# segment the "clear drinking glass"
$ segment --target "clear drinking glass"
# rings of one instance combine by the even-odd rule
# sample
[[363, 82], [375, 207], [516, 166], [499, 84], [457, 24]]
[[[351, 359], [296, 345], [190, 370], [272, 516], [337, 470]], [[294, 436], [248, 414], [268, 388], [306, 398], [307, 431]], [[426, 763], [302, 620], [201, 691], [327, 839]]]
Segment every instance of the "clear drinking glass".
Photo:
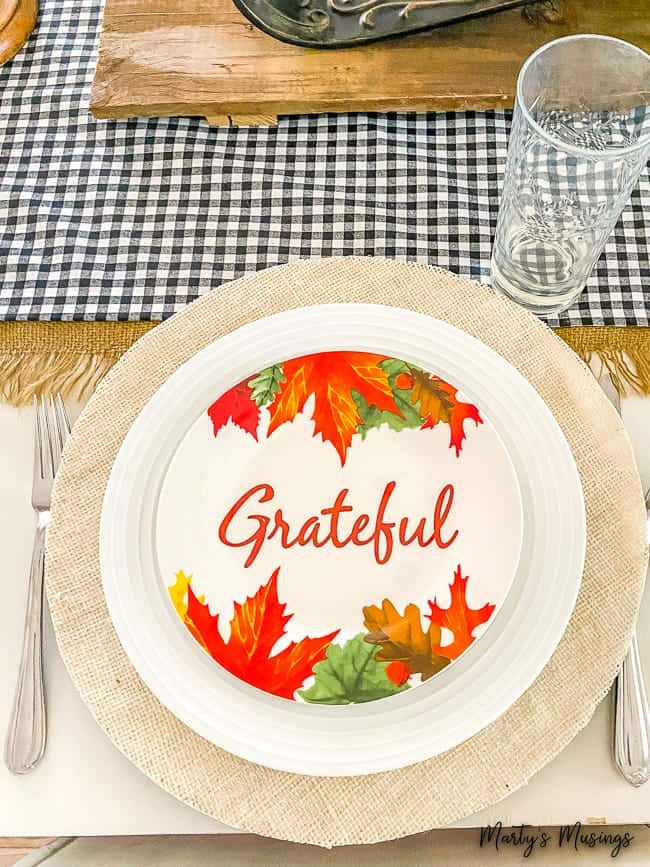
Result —
[[492, 256], [492, 280], [494, 287], [536, 313], [554, 313], [569, 307], [579, 295], [650, 155], [650, 56], [637, 47], [617, 39], [595, 35], [578, 35], [549, 42], [529, 57], [519, 74], [504, 186]]

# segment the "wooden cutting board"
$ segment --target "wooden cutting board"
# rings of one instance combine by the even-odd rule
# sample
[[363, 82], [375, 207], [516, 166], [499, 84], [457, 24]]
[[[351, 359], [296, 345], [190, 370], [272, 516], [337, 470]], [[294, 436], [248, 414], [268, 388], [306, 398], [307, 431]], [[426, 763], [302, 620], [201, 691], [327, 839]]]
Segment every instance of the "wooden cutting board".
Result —
[[388, 41], [350, 49], [308, 49], [283, 43], [257, 30], [228, 0], [185, 0], [180, 9], [178, 0], [106, 0], [99, 58], [92, 92], [91, 111], [99, 118], [190, 115], [204, 116], [213, 124], [274, 124], [278, 115], [354, 111], [487, 109], [512, 106], [517, 73], [524, 59], [541, 44], [562, 35], [585, 32], [615, 35], [650, 50], [650, 0], [558, 0], [554, 9], [548, 2], [524, 9], [515, 9]]

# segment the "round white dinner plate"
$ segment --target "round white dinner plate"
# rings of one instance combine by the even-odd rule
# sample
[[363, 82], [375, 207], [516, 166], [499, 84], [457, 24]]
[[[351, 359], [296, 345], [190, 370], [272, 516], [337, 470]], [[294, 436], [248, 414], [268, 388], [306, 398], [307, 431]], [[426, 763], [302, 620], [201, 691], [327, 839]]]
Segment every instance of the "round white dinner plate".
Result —
[[578, 593], [585, 551], [585, 517], [579, 477], [569, 448], [551, 412], [530, 384], [496, 352], [446, 323], [402, 309], [348, 304], [300, 308], [251, 323], [210, 344], [174, 373], [144, 407], [123, 443], [111, 473], [102, 511], [100, 551], [104, 589], [111, 616], [123, 646], [144, 682], [179, 719], [214, 743], [242, 757], [278, 769], [317, 775], [346, 775], [379, 772], [427, 759], [467, 739], [504, 712], [537, 677], [563, 634]]

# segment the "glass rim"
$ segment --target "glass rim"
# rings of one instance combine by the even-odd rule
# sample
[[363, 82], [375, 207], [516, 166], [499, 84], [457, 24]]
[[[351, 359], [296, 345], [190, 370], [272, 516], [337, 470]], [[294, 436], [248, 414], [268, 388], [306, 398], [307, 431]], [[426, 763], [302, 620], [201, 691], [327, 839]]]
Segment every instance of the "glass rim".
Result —
[[530, 65], [540, 55], [553, 46], [565, 42], [573, 42], [581, 40], [599, 40], [624, 46], [632, 52], [638, 54], [647, 61], [650, 69], [650, 55], [638, 46], [619, 38], [600, 34], [573, 34], [555, 39], [545, 43], [537, 49], [526, 59], [519, 72], [516, 85], [516, 102], [529, 125], [533, 128], [540, 137], [558, 149], [576, 155], [588, 157], [596, 157], [601, 160], [616, 159], [621, 156], [637, 152], [650, 145], [650, 132], [635, 143], [622, 148], [606, 150], [595, 150], [570, 144], [548, 132], [533, 118], [523, 99], [522, 92], [524, 78]]

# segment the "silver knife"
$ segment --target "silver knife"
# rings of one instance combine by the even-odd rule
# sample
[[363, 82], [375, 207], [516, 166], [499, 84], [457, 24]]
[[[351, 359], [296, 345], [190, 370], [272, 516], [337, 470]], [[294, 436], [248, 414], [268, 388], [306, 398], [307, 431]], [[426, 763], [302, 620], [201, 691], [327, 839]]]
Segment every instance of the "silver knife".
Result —
[[[650, 777], [650, 714], [635, 628], [631, 642], [612, 690], [613, 720], [613, 758], [623, 777], [633, 786], [638, 787], [646, 783]], [[620, 416], [621, 410], [620, 397], [604, 364], [599, 379], [601, 387]]]

